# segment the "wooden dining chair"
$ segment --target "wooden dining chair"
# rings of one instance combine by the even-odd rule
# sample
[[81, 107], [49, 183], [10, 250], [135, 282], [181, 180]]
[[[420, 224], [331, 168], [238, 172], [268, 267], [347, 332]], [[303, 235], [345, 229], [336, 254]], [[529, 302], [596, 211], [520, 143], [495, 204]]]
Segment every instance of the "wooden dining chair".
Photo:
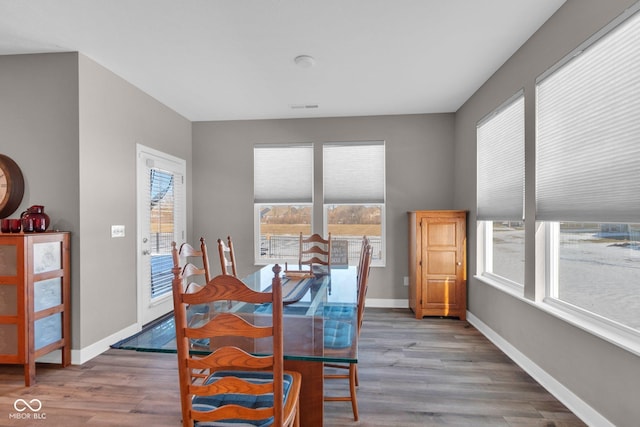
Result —
[[[280, 267], [276, 264], [270, 292], [260, 292], [252, 290], [236, 277], [229, 275], [220, 275], [213, 278], [197, 293], [184, 293], [182, 285], [181, 266], [174, 266], [173, 294], [177, 353], [183, 427], [193, 426], [195, 422], [202, 422], [209, 426], [241, 425], [246, 426], [299, 426], [299, 399], [301, 376], [298, 372], [284, 371], [283, 350], [283, 309]], [[269, 316], [246, 313], [219, 312], [206, 323], [196, 328], [189, 327], [186, 320], [186, 307], [229, 300], [243, 302], [249, 304], [272, 304], [272, 312]], [[213, 342], [237, 338], [246, 340], [267, 339], [272, 342], [272, 355], [255, 356], [233, 345], [222, 345], [206, 355], [190, 354], [189, 340], [207, 338]], [[202, 371], [210, 373], [203, 378], [199, 377]], [[266, 320], [268, 325], [259, 326]]]
[[[359, 416], [357, 400], [356, 388], [359, 384], [357, 367], [356, 363], [341, 364], [339, 363], [325, 363], [323, 368], [333, 369], [333, 371], [324, 373], [324, 378], [330, 380], [340, 379], [349, 381], [349, 396], [324, 395], [324, 401], [350, 401], [352, 405], [352, 409], [355, 421], [359, 421]], [[363, 321], [366, 296], [367, 291], [372, 255], [372, 247], [367, 238], [364, 238], [361, 259], [361, 264], [358, 268], [358, 292], [356, 320], [356, 333], [359, 338]], [[350, 342], [353, 325], [346, 320], [342, 321], [338, 319], [334, 318], [330, 321], [325, 321], [325, 327], [324, 331], [325, 337], [324, 343], [325, 347], [325, 351], [330, 352], [333, 350], [339, 351], [350, 346]], [[335, 373], [335, 371], [346, 370], [346, 373]], [[354, 319], [352, 313], [350, 319]]]
[[304, 237], [302, 231], [299, 236], [299, 269], [302, 271], [303, 265], [308, 265], [312, 271], [314, 265], [326, 266], [327, 269], [330, 270], [331, 260], [331, 233], [329, 233], [327, 239], [325, 239], [317, 233], [313, 234], [308, 237]]
[[236, 277], [238, 277], [236, 268], [236, 264], [234, 251], [232, 239], [228, 235], [226, 244], [222, 239], [217, 239], [221, 270], [222, 274], [226, 275], [231, 274]]

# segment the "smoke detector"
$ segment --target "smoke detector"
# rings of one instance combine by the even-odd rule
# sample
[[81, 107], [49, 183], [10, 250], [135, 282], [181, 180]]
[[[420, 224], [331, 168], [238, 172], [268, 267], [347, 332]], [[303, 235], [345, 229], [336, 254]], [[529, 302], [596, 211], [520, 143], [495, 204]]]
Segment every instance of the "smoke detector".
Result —
[[294, 63], [302, 68], [310, 68], [314, 66], [316, 62], [314, 58], [308, 55], [300, 55], [294, 58]]

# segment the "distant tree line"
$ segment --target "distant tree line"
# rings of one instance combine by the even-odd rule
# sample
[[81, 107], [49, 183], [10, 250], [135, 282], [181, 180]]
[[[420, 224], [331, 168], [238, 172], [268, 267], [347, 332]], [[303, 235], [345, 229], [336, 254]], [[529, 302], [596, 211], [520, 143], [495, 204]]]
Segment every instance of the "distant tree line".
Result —
[[[328, 210], [328, 224], [381, 224], [381, 212], [379, 206], [349, 205], [338, 205]], [[292, 206], [272, 206], [262, 212], [262, 224], [311, 224], [311, 206]]]

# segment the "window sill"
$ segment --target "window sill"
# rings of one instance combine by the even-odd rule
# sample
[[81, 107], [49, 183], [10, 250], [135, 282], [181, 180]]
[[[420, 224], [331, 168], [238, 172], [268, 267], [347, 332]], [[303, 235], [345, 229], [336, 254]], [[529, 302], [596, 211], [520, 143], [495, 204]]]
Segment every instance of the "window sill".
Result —
[[549, 298], [545, 298], [542, 302], [533, 304], [546, 312], [551, 314], [560, 319], [589, 333], [636, 355], [640, 357], [640, 332], [633, 329], [606, 319], [594, 314], [585, 312], [568, 304]]
[[495, 275], [484, 273], [486, 274], [480, 275], [476, 275], [473, 277], [484, 283], [496, 288], [509, 294], [515, 297], [523, 299], [524, 297], [524, 287], [521, 285], [516, 284], [516, 283]]
[[477, 275], [473, 277], [484, 283], [508, 294], [538, 309], [599, 338], [640, 357], [640, 332], [625, 326], [617, 324], [594, 314], [589, 313], [557, 300], [546, 298], [540, 302], [535, 302], [524, 297], [523, 288], [518, 288], [491, 277]]

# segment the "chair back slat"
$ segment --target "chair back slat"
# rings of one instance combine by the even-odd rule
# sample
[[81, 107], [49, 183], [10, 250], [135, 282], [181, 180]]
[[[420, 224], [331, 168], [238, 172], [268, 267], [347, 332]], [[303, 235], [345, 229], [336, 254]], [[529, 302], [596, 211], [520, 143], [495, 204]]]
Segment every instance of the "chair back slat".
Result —
[[193, 328], [186, 328], [185, 335], [189, 338], [193, 338], [200, 339], [210, 337], [235, 336], [239, 335], [250, 338], [264, 338], [273, 335], [273, 326], [256, 326], [235, 314], [222, 312], [202, 326]]
[[209, 395], [226, 393], [249, 394], [258, 392], [259, 394], [273, 393], [273, 382], [268, 382], [260, 384], [255, 384], [236, 377], [228, 376], [208, 385], [191, 385], [189, 389], [193, 394], [205, 394]]
[[200, 268], [191, 263], [187, 263], [189, 264], [184, 265], [182, 273], [183, 277], [186, 276], [200, 275], [205, 276], [206, 271], [204, 268]]
[[184, 294], [181, 301], [188, 304], [200, 304], [212, 301], [223, 300], [233, 300], [256, 304], [267, 303], [271, 302], [272, 298], [269, 293], [259, 292], [255, 291], [249, 288], [242, 282], [234, 276], [226, 275], [221, 275], [216, 277], [216, 286], [206, 286], [197, 293]]
[[209, 355], [201, 358], [193, 358], [187, 361], [187, 367], [198, 370], [206, 369], [213, 363], [207, 358], [215, 358], [215, 363], [229, 367], [237, 368], [258, 369], [263, 369], [273, 365], [273, 356], [254, 356], [239, 348], [230, 346], [226, 346], [218, 349]]
[[315, 256], [312, 257], [307, 259], [301, 262], [303, 263], [300, 264], [305, 265], [327, 265], [325, 260]]

